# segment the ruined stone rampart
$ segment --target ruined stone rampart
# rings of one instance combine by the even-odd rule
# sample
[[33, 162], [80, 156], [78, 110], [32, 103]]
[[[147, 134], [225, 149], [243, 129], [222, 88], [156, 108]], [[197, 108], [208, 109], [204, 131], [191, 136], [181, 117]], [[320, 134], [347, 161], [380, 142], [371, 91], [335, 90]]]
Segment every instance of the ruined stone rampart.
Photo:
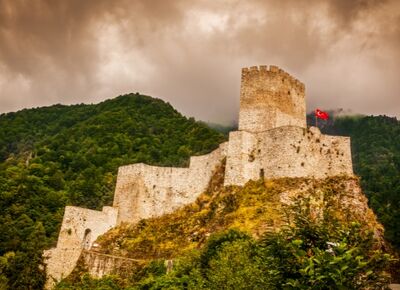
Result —
[[325, 135], [321, 134], [320, 130], [314, 126], [309, 129], [293, 126], [285, 126], [258, 133], [252, 133], [244, 131], [236, 131], [230, 133], [226, 164], [225, 185], [243, 185], [249, 180], [256, 180], [262, 177], [268, 178], [287, 177], [307, 177], [324, 178], [329, 176], [342, 175], [353, 175], [350, 145], [350, 138]]
[[118, 223], [125, 222], [135, 223], [141, 219], [163, 215], [194, 201], [207, 187], [214, 170], [226, 155], [226, 143], [220, 145], [220, 147], [209, 154], [200, 156], [191, 157], [189, 168], [160, 167], [147, 165], [142, 163], [125, 166], [119, 168], [116, 188], [113, 206], [119, 208]]
[[116, 226], [117, 218], [117, 209], [110, 207], [103, 207], [103, 211], [98, 211], [72, 206], [67, 206], [66, 208], [56, 248], [45, 251], [44, 255], [47, 266], [47, 274], [49, 278], [47, 282], [47, 288], [51, 288], [55, 281], [58, 281], [67, 276], [71, 273], [75, 266], [83, 249], [89, 249], [98, 236], [105, 233], [110, 229]]
[[81, 258], [85, 267], [88, 271], [91, 276], [96, 278], [100, 278], [106, 275], [110, 275], [117, 274], [124, 278], [130, 278], [133, 273], [136, 269], [140, 268], [141, 265], [145, 264], [145, 261], [110, 255], [99, 253], [92, 251], [84, 250], [82, 253]]
[[281, 126], [294, 125], [292, 126], [306, 127], [305, 85], [287, 73], [275, 66], [258, 66], [242, 69], [240, 97], [239, 130], [254, 132], [260, 132]]

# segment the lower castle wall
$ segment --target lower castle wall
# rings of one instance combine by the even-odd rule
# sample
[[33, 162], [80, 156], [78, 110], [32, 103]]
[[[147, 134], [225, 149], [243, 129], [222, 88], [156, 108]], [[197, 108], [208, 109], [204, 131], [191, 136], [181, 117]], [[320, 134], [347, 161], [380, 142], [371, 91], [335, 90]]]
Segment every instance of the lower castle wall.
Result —
[[158, 167], [141, 164], [136, 164], [125, 166], [119, 168], [113, 206], [119, 208], [118, 223], [125, 222], [133, 223], [137, 222], [141, 219], [159, 216], [169, 213], [178, 208], [194, 201], [207, 187], [212, 176], [214, 170], [220, 163], [226, 154], [227, 143], [222, 143], [220, 147], [209, 154], [200, 156], [191, 157], [189, 168]]
[[117, 217], [117, 209], [110, 207], [103, 207], [103, 211], [98, 211], [72, 206], [67, 206], [66, 208], [56, 248], [45, 251], [44, 254], [48, 278], [46, 288], [52, 288], [55, 281], [59, 281], [70, 274], [76, 265], [83, 249], [89, 249], [98, 236], [106, 232], [116, 225]]
[[123, 278], [130, 277], [135, 270], [145, 263], [145, 261], [138, 260], [121, 257], [110, 255], [89, 251], [83, 250], [81, 258], [90, 275], [95, 278], [100, 278], [106, 275], [112, 275], [117, 274]]
[[288, 177], [309, 177], [322, 178], [342, 174], [353, 175], [350, 144], [350, 138], [346, 137], [323, 135], [318, 128], [314, 127], [308, 129], [295, 126], [285, 126], [258, 133], [252, 133], [244, 131], [240, 131], [230, 132], [224, 185], [243, 185], [249, 180], [256, 180], [263, 176], [265, 178]]

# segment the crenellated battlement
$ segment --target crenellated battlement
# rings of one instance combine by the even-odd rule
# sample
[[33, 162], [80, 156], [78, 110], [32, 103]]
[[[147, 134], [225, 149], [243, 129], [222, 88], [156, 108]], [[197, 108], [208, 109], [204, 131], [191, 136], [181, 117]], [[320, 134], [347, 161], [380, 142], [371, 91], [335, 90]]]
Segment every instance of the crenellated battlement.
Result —
[[272, 66], [261, 65], [242, 69], [240, 100], [239, 125], [239, 130], [254, 132], [261, 132], [282, 126], [291, 125], [306, 127], [305, 92], [305, 88], [304, 84], [283, 70], [276, 66]]
[[271, 77], [276, 78], [281, 78], [281, 81], [286, 85], [290, 85], [301, 91], [305, 92], [305, 86], [302, 82], [277, 66], [273, 65], [268, 66], [266, 65], [261, 65], [259, 66], [253, 66], [246, 68], [242, 68], [242, 80], [245, 79], [262, 76], [264, 74], [269, 74]]

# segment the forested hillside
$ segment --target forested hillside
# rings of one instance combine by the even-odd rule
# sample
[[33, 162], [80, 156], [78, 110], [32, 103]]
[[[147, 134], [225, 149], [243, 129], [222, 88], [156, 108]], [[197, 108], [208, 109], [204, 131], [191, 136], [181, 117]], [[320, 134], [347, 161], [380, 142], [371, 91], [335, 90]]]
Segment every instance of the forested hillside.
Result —
[[5, 289], [6, 285], [11, 289], [40, 289], [44, 281], [44, 273], [37, 267], [42, 263], [41, 254], [43, 249], [55, 244], [65, 205], [77, 205], [99, 210], [104, 205], [111, 205], [117, 170], [120, 165], [141, 162], [157, 165], [165, 165], [183, 166], [187, 164], [189, 156], [207, 153], [216, 148], [225, 139], [223, 135], [211, 129], [204, 124], [183, 116], [170, 105], [158, 99], [135, 94], [121, 96], [96, 105], [79, 105], [69, 106], [57, 105], [49, 107], [23, 110], [17, 113], [0, 114], [0, 289]]
[[[400, 248], [400, 122], [395, 118], [384, 116], [348, 116], [346, 117], [332, 118], [332, 120], [326, 124], [321, 121], [320, 126], [323, 132], [328, 134], [348, 136], [351, 136], [352, 153], [354, 169], [355, 173], [361, 177], [361, 183], [364, 191], [369, 199], [369, 203], [372, 208], [385, 228], [385, 236], [388, 241], [399, 250]], [[313, 124], [314, 119], [309, 117], [309, 124]]]
[[[44, 281], [44, 273], [40, 267], [42, 250], [55, 244], [65, 204], [77, 205], [95, 209], [111, 204], [118, 166], [142, 161], [149, 164], [182, 166], [187, 165], [189, 156], [210, 152], [226, 139], [224, 135], [193, 119], [184, 117], [168, 104], [160, 100], [136, 94], [129, 94], [95, 105], [54, 106], [27, 110], [0, 115], [0, 289], [25, 289], [40, 289]], [[354, 168], [357, 174], [361, 176], [362, 185], [372, 207], [385, 227], [385, 236], [395, 247], [400, 248], [400, 122], [393, 118], [368, 116], [334, 118], [334, 122], [319, 125], [325, 133], [351, 136]]]

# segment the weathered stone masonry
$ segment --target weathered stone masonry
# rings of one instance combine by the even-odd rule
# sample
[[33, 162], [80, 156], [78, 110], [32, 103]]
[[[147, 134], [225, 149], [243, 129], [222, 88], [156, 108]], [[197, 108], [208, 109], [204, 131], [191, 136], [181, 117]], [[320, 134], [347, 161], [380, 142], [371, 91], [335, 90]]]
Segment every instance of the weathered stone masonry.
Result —
[[302, 83], [282, 70], [275, 66], [263, 66], [257, 67], [255, 66], [250, 68], [245, 68], [242, 70], [240, 99], [239, 124], [239, 131], [261, 132], [282, 126], [289, 125], [302, 127], [306, 128], [305, 87]]
[[117, 219], [118, 209], [111, 207], [103, 207], [103, 211], [98, 211], [72, 206], [66, 206], [61, 228], [56, 248], [45, 251], [44, 255], [47, 266], [47, 272], [48, 278], [46, 288], [50, 288], [58, 281], [70, 274], [74, 268], [81, 254], [82, 250], [90, 248], [98, 236], [106, 232], [117, 225]]
[[219, 148], [207, 155], [191, 157], [189, 168], [158, 167], [147, 165], [142, 163], [119, 167], [113, 206], [119, 209], [118, 219], [118, 223], [125, 222], [135, 223], [141, 219], [162, 215], [171, 212], [179, 207], [195, 201], [198, 195], [205, 191], [214, 170], [226, 155], [226, 149], [227, 143], [222, 143]]
[[97, 277], [112, 272], [112, 265], [117, 257], [96, 257], [96, 253], [88, 252], [98, 236], [121, 223], [135, 223], [142, 219], [163, 215], [192, 202], [206, 189], [215, 169], [226, 159], [224, 185], [244, 185], [247, 181], [262, 178], [297, 177], [308, 177], [321, 178], [343, 174], [353, 175], [349, 138], [323, 135], [318, 128], [306, 126], [305, 85], [276, 66], [261, 66], [242, 69], [239, 120], [239, 130], [230, 133], [229, 140], [207, 155], [191, 157], [189, 168], [156, 167], [143, 164], [126, 165], [119, 168], [113, 206], [103, 208], [103, 212], [74, 207], [66, 207], [64, 218], [56, 248], [46, 251], [48, 281], [47, 288], [51, 288], [55, 282], [70, 274], [83, 250], [86, 254], [84, 261], [97, 261], [89, 267]]
[[290, 177], [308, 177], [323, 178], [342, 174], [353, 175], [351, 159], [350, 140], [348, 137], [342, 137], [323, 135], [318, 128], [314, 127], [308, 129], [295, 126], [283, 126], [262, 132], [254, 133], [243, 131], [231, 132], [229, 136], [229, 143], [227, 155], [224, 184], [227, 185], [243, 185], [249, 180], [255, 180], [262, 177], [267, 178]]

